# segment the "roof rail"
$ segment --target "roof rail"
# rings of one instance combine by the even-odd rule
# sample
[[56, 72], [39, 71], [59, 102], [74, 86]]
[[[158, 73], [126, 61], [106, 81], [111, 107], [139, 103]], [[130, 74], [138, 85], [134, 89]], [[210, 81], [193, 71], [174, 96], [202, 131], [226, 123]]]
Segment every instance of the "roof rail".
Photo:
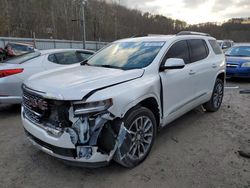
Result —
[[161, 36], [164, 34], [136, 34], [131, 37], [132, 38], [143, 37], [156, 36]]
[[143, 37], [150, 36], [147, 34], [136, 34], [131, 37], [132, 38]]
[[195, 35], [208, 36], [212, 36], [209, 34], [200, 32], [188, 31], [182, 31], [178, 33], [177, 32], [177, 36], [182, 35]]

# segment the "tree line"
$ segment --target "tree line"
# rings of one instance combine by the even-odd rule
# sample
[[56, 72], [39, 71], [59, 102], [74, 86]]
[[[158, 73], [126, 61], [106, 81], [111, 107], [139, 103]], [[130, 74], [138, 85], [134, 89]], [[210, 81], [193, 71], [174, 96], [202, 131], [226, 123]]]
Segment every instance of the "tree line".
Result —
[[[188, 25], [186, 22], [169, 18], [162, 15], [149, 14], [148, 12], [144, 13], [138, 10], [127, 8], [115, 2], [110, 2], [108, 3], [104, 0], [88, 0], [85, 6], [86, 40], [105, 41], [112, 41], [121, 38], [129, 37], [138, 34], [144, 34], [148, 33], [153, 34], [174, 34], [183, 30], [191, 30], [209, 33], [219, 39], [232, 39], [238, 42], [245, 42], [250, 41], [250, 24], [246, 23], [243, 23], [244, 19], [232, 19], [222, 24], [214, 23], [208, 23], [193, 25]], [[82, 17], [81, 6], [82, 0], [0, 0], [0, 36], [21, 37], [32, 37], [34, 32], [37, 38], [48, 38], [72, 40], [82, 40], [81, 23]]]

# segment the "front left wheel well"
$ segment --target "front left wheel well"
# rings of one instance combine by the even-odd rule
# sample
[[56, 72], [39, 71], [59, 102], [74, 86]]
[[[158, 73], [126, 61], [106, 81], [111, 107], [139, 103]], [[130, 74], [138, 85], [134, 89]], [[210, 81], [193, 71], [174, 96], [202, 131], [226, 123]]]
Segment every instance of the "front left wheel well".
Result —
[[150, 110], [154, 114], [156, 121], [158, 127], [160, 124], [160, 111], [159, 106], [156, 99], [152, 97], [150, 98], [145, 99], [139, 103], [139, 106], [142, 106]]

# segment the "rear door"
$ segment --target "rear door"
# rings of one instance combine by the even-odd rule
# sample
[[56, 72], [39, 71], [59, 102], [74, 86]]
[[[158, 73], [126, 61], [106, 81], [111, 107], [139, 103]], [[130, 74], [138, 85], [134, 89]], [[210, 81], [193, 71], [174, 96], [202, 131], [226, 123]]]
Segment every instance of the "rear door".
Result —
[[206, 42], [204, 39], [191, 39], [187, 41], [189, 46], [190, 52], [190, 64], [194, 67], [195, 71], [193, 74], [194, 82], [196, 88], [195, 88], [197, 95], [197, 99], [198, 99], [207, 94], [211, 89], [211, 85], [213, 81], [214, 74], [212, 74], [213, 68], [212, 69], [213, 63], [213, 62], [209, 60], [209, 56], [211, 56], [210, 51]]

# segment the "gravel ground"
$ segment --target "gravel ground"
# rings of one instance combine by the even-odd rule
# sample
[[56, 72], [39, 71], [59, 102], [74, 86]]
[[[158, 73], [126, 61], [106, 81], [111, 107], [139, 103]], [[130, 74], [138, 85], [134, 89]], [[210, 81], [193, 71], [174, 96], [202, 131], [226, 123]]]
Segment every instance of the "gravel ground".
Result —
[[239, 188], [250, 188], [250, 159], [242, 157], [238, 154], [239, 150], [250, 151], [250, 94], [242, 95], [238, 92], [242, 89], [250, 89], [250, 81], [237, 80], [226, 83], [230, 87], [239, 86], [238, 90], [231, 88], [226, 89], [224, 101], [221, 110], [215, 113], [204, 113], [200, 107], [188, 113], [159, 132], [156, 141], [148, 158], [139, 166], [131, 170], [125, 169], [114, 163], [108, 167], [95, 169], [88, 169], [68, 166], [54, 158], [36, 149], [26, 140], [20, 120], [20, 106], [0, 106], [0, 176], [0, 187], [77, 187], [160, 187], [179, 188], [183, 187], [187, 188], [195, 187], [208, 188], [212, 187]]

